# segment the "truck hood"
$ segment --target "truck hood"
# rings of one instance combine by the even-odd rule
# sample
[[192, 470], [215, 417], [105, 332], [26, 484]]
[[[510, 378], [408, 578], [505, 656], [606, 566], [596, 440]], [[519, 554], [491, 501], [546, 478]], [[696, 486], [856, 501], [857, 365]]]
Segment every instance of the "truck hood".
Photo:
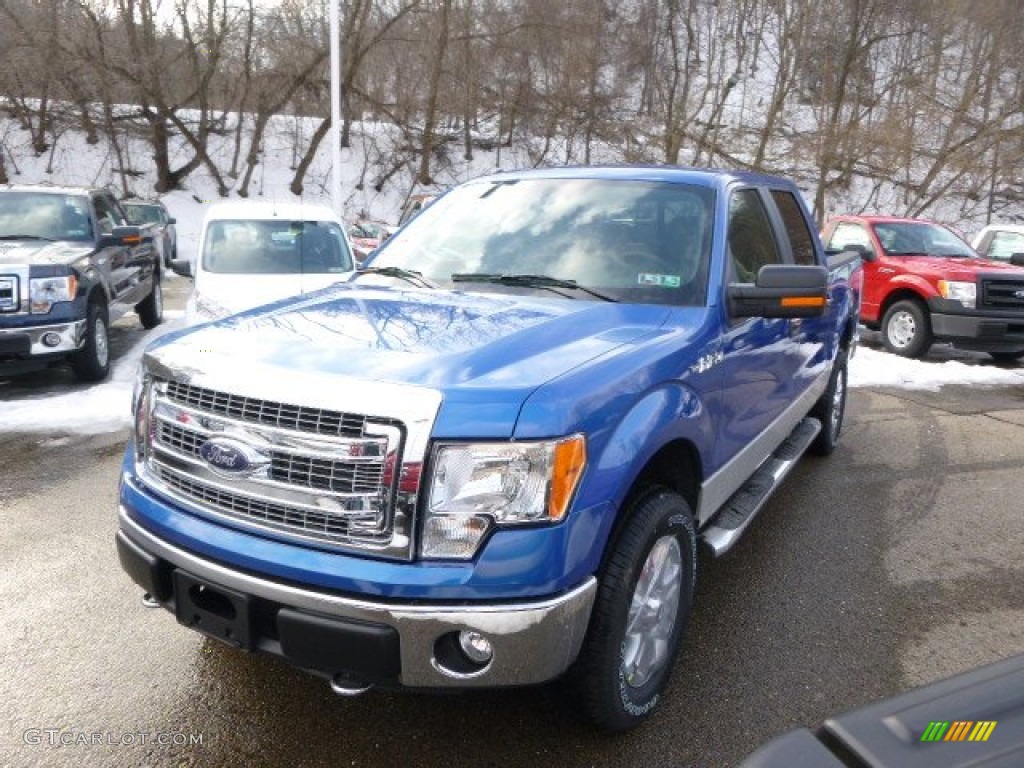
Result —
[[533, 389], [594, 358], [655, 331], [669, 317], [669, 307], [438, 290], [403, 290], [342, 284], [317, 293], [298, 297], [161, 338], [148, 351], [150, 360], [173, 371], [236, 370], [239, 377], [310, 374], [428, 387], [450, 395], [456, 390], [490, 390], [484, 399], [494, 402], [521, 402]]
[[0, 267], [19, 265], [53, 265], [70, 264], [92, 252], [92, 243], [53, 242], [30, 240], [19, 240], [17, 241], [0, 241]]
[[938, 278], [965, 279], [970, 280], [980, 273], [1024, 273], [1024, 268], [1019, 267], [1005, 262], [980, 258], [952, 258], [921, 256], [900, 257], [899, 262], [906, 272], [923, 275], [933, 275]]

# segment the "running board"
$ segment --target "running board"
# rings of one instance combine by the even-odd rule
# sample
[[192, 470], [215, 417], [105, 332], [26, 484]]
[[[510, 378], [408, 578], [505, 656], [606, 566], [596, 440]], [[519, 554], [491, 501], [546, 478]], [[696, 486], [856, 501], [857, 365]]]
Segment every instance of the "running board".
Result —
[[722, 555], [732, 547], [771, 495], [811, 444], [822, 428], [821, 421], [807, 416], [798, 425], [754, 473], [725, 503], [702, 532], [700, 537], [716, 557]]

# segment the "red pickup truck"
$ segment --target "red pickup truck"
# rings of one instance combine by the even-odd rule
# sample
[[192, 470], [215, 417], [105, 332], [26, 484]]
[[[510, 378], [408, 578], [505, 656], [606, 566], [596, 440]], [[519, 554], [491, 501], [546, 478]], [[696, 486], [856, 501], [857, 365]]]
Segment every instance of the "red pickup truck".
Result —
[[947, 227], [925, 220], [875, 216], [840, 216], [829, 219], [821, 235], [828, 251], [858, 251], [864, 260], [864, 284], [859, 321], [872, 330], [880, 330], [887, 350], [906, 357], [922, 357], [936, 340], [950, 342], [956, 347], [986, 352], [1000, 362], [1024, 358], [1024, 266], [981, 258], [965, 241]]

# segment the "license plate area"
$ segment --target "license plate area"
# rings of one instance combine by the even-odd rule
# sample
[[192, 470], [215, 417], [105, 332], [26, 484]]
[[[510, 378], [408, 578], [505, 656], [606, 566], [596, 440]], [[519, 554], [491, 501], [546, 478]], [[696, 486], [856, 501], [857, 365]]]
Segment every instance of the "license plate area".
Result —
[[173, 575], [176, 617], [180, 623], [230, 645], [246, 650], [252, 650], [252, 602], [250, 596], [218, 586], [211, 585], [181, 570], [175, 570]]
[[0, 312], [12, 312], [17, 310], [18, 306], [18, 285], [16, 277], [0, 277]]

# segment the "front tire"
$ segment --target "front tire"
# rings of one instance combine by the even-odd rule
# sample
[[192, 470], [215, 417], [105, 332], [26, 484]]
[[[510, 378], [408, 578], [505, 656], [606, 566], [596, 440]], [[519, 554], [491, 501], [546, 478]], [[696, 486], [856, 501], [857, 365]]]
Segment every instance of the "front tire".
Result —
[[910, 358], [919, 358], [926, 354], [933, 342], [929, 316], [927, 310], [918, 300], [903, 300], [895, 303], [887, 310], [883, 318], [882, 329], [883, 342], [887, 350], [895, 354]]
[[143, 328], [148, 329], [154, 328], [162, 322], [163, 314], [162, 282], [160, 273], [156, 270], [153, 275], [153, 287], [149, 296], [136, 306], [136, 310]]
[[820, 420], [823, 427], [808, 449], [811, 453], [821, 456], [830, 455], [838, 445], [844, 417], [847, 397], [847, 370], [848, 352], [842, 348], [837, 356], [827, 389], [808, 414]]
[[664, 488], [653, 488], [630, 505], [627, 523], [618, 538], [602, 575], [588, 633], [574, 671], [583, 710], [591, 722], [612, 733], [629, 729], [643, 722], [656, 708], [673, 670], [690, 613], [696, 574], [696, 531], [690, 507], [681, 496]]
[[101, 305], [94, 303], [88, 306], [85, 343], [83, 347], [68, 358], [73, 371], [78, 379], [84, 382], [96, 382], [105, 379], [109, 372], [109, 332], [106, 312]]

